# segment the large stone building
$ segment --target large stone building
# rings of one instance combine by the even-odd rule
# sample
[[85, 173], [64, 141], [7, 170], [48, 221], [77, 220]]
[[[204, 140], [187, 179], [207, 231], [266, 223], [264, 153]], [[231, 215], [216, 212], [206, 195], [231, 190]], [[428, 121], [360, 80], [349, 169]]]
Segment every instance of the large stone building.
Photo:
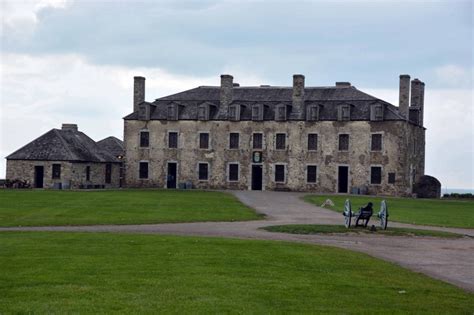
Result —
[[63, 124], [61, 129], [53, 129], [44, 134], [8, 156], [6, 178], [10, 180], [18, 180], [27, 181], [34, 188], [54, 188], [58, 189], [81, 188], [113, 188], [121, 186], [121, 178], [123, 151], [123, 142], [115, 137], [109, 137], [97, 142], [78, 130], [77, 124]]
[[198, 188], [308, 191], [329, 193], [340, 192], [399, 195], [410, 195], [416, 182], [424, 173], [425, 149], [425, 129], [423, 125], [424, 97], [424, 83], [416, 79], [411, 81], [408, 75], [400, 75], [400, 98], [398, 107], [361, 91], [347, 82], [336, 82], [335, 86], [319, 87], [306, 87], [304, 75], [293, 75], [293, 87], [268, 86], [250, 87], [239, 86], [230, 75], [221, 75], [221, 86], [202, 86], [158, 99], [152, 102], [145, 102], [145, 77], [134, 77], [134, 112], [124, 118], [124, 142], [126, 162], [126, 186], [131, 187], [151, 187], [174, 188], [183, 182]]

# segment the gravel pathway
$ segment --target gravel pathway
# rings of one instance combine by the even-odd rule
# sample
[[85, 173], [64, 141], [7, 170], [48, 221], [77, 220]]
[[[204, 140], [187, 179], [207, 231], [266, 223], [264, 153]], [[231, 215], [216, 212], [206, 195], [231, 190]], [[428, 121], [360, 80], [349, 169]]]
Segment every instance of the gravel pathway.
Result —
[[394, 262], [404, 267], [456, 285], [474, 293], [474, 229], [462, 229], [422, 226], [389, 222], [389, 226], [408, 227], [455, 232], [466, 236], [459, 239], [449, 239], [430, 237], [404, 237], [373, 235], [303, 235], [276, 233], [267, 232], [258, 228], [270, 225], [291, 224], [343, 224], [343, 218], [341, 214], [305, 203], [301, 198], [305, 194], [289, 192], [278, 192], [232, 191], [242, 202], [267, 215], [266, 220], [237, 222], [211, 222], [164, 224], [124, 225], [69, 226], [47, 227], [28, 227], [0, 228], [0, 231], [57, 231], [102, 232], [150, 233], [200, 236], [229, 237], [247, 239], [257, 239], [291, 241], [328, 245], [362, 252], [384, 260]]

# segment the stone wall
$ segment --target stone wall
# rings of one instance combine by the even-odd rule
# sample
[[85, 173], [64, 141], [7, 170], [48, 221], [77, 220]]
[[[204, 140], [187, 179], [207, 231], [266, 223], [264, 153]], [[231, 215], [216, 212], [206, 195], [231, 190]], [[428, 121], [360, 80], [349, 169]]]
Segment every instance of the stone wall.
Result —
[[[106, 163], [75, 163], [64, 161], [49, 161], [15, 160], [7, 160], [7, 166], [6, 179], [18, 179], [27, 180], [33, 187], [35, 179], [35, 166], [44, 166], [43, 187], [47, 189], [51, 188], [60, 183], [63, 188], [71, 188], [73, 189], [84, 188], [90, 185], [103, 185], [107, 188], [114, 188], [119, 187], [120, 179], [120, 165], [117, 163], [112, 163], [112, 180], [110, 184], [105, 184], [105, 167]], [[52, 179], [52, 164], [61, 164], [61, 177], [58, 179]], [[90, 180], [86, 182], [86, 166], [90, 166]]]
[[[349, 193], [353, 187], [365, 187], [370, 194], [407, 195], [412, 193], [410, 170], [416, 169], [415, 180], [424, 173], [424, 129], [403, 121], [384, 121], [380, 122], [360, 121], [339, 122], [331, 121], [320, 121], [316, 122], [298, 121], [279, 122], [271, 121], [258, 122], [248, 121], [147, 121], [125, 120], [124, 134], [126, 155], [126, 185], [130, 187], [166, 187], [167, 161], [178, 162], [178, 182], [192, 181], [194, 187], [220, 189], [250, 189], [251, 185], [252, 145], [251, 141], [253, 132], [262, 132], [264, 136], [263, 163], [263, 187], [270, 190], [278, 189], [332, 193], [337, 192], [338, 165], [349, 165]], [[240, 166], [239, 182], [227, 182], [227, 162], [238, 162]], [[286, 183], [274, 183], [274, 167], [276, 163], [286, 164]], [[371, 152], [370, 147], [371, 133], [381, 133], [383, 137], [382, 152]], [[382, 182], [379, 186], [370, 184], [370, 166], [382, 166]], [[197, 162], [209, 162], [209, 181], [198, 181]], [[342, 133], [350, 134], [350, 143], [348, 152], [338, 151], [338, 135]], [[179, 131], [179, 149], [169, 149], [167, 145], [168, 131]], [[306, 183], [306, 168], [308, 164], [317, 166], [317, 181], [314, 185]], [[307, 150], [307, 133], [318, 133], [318, 148], [314, 153]], [[139, 130], [150, 130], [150, 148], [139, 148]], [[199, 132], [210, 132], [210, 150], [199, 149]], [[149, 179], [138, 179], [139, 161], [149, 161]], [[229, 132], [240, 132], [240, 149], [229, 149]], [[286, 150], [275, 150], [276, 133], [286, 133]], [[388, 172], [396, 173], [394, 185], [388, 183]], [[415, 149], [410, 154], [409, 147], [412, 142]]]

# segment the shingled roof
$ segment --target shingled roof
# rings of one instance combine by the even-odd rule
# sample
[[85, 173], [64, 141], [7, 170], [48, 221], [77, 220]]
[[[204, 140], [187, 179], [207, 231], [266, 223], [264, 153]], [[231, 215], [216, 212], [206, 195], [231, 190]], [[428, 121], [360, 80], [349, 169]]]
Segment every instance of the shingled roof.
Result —
[[[400, 114], [397, 107], [385, 101], [361, 91], [349, 84], [345, 86], [304, 87], [304, 104], [309, 105], [320, 105], [320, 120], [337, 120], [337, 105], [347, 104], [352, 106], [351, 115], [351, 120], [370, 120], [370, 105], [381, 104], [385, 107], [384, 120], [405, 120]], [[154, 106], [151, 113], [150, 120], [166, 120], [167, 105], [175, 103], [180, 106], [179, 119], [188, 120], [193, 120], [197, 119], [198, 106], [205, 102], [213, 105], [218, 109], [220, 105], [220, 86], [202, 86], [171, 95], [156, 99], [153, 103], [148, 103]], [[292, 105], [293, 87], [270, 86], [250, 87], [240, 87], [233, 86], [232, 104], [241, 105], [241, 120], [251, 120], [251, 105], [256, 104], [264, 104], [266, 108], [265, 120], [273, 120], [275, 109], [278, 104]], [[127, 120], [138, 119], [138, 113], [135, 112], [123, 118]], [[219, 109], [211, 119], [223, 119], [218, 116]]]
[[120, 156], [124, 156], [124, 152], [123, 141], [115, 137], [111, 136], [97, 142], [97, 143], [100, 147], [105, 149], [111, 153], [116, 157]]
[[[61, 161], [92, 162], [120, 162], [113, 153], [109, 152], [106, 148], [99, 145], [92, 139], [82, 132], [78, 131], [77, 126], [74, 128], [53, 129], [44, 134], [13, 153], [6, 157], [9, 160], [38, 160]], [[68, 125], [69, 127], [76, 125]]]

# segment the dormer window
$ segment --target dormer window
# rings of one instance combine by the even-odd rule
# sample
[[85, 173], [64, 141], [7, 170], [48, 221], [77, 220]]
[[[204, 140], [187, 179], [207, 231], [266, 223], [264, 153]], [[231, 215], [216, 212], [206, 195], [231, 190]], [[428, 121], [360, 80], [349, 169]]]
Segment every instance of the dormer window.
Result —
[[209, 120], [210, 106], [207, 104], [200, 104], [198, 108], [198, 120], [205, 121]]
[[229, 107], [229, 120], [234, 121], [239, 121], [240, 119], [240, 105], [232, 105], [230, 106]]
[[340, 105], [338, 109], [338, 120], [341, 121], [350, 121], [350, 114], [351, 106], [349, 105]]
[[287, 119], [287, 109], [286, 105], [282, 104], [278, 105], [277, 105], [275, 113], [275, 120], [278, 121], [286, 121]]
[[384, 117], [383, 109], [383, 105], [379, 104], [375, 105], [371, 105], [370, 112], [370, 120], [373, 121], [383, 121], [383, 115]]
[[150, 120], [151, 112], [151, 107], [150, 105], [146, 103], [143, 103], [139, 105], [138, 115], [138, 119], [141, 120]]
[[261, 121], [263, 120], [264, 108], [262, 104], [252, 105], [252, 120], [255, 121]]
[[307, 116], [306, 114], [307, 121], [318, 121], [319, 119], [319, 111], [320, 107], [317, 105], [309, 105], [307, 108]]
[[170, 120], [178, 120], [178, 105], [176, 104], [171, 104], [169, 105], [168, 106], [167, 119]]

